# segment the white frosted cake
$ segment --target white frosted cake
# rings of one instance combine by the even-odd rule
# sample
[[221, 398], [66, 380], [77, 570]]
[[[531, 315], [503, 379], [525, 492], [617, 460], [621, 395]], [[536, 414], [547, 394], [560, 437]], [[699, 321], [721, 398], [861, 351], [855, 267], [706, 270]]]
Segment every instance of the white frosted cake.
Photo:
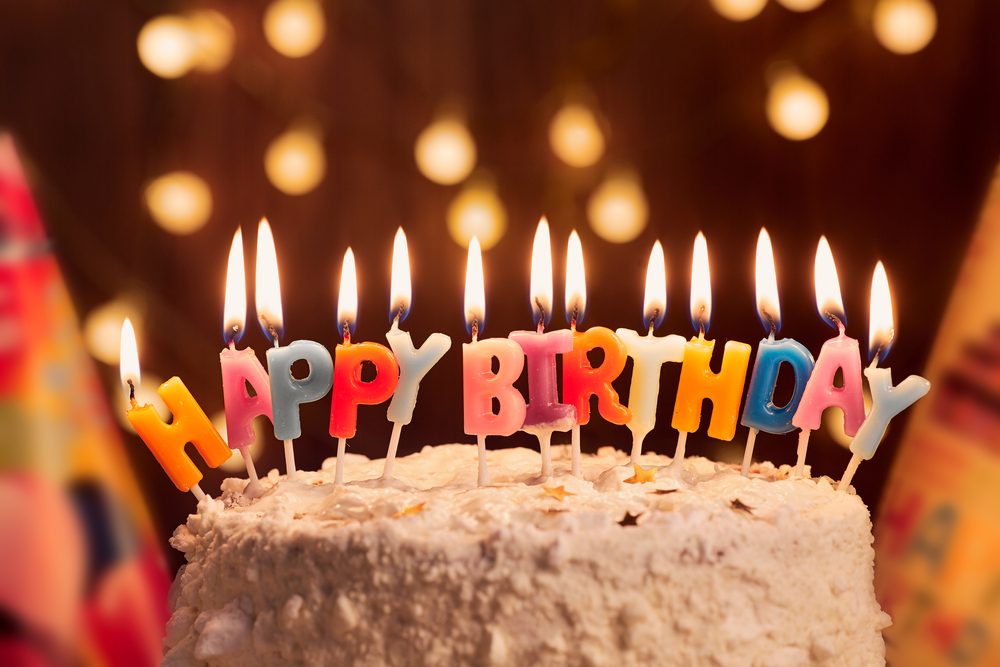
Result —
[[476, 488], [476, 447], [444, 444], [398, 460], [393, 484], [368, 481], [381, 475], [382, 462], [351, 455], [346, 462], [347, 485], [335, 487], [332, 459], [319, 472], [300, 472], [292, 482], [273, 471], [263, 482], [267, 492], [255, 500], [241, 494], [246, 480], [226, 480], [220, 500], [205, 500], [171, 541], [188, 559], [174, 585], [164, 665], [671, 665], [863, 666], [885, 664], [882, 631], [890, 622], [874, 598], [872, 533], [868, 510], [857, 495], [835, 491], [828, 479], [789, 479], [790, 468], [756, 465], [748, 480], [731, 466], [691, 457], [676, 474], [665, 457], [643, 455], [640, 480], [623, 453], [607, 448], [583, 458], [584, 480], [570, 476], [566, 448], [554, 448], [556, 476], [544, 484], [536, 484], [540, 455], [524, 448], [489, 452], [492, 486]]

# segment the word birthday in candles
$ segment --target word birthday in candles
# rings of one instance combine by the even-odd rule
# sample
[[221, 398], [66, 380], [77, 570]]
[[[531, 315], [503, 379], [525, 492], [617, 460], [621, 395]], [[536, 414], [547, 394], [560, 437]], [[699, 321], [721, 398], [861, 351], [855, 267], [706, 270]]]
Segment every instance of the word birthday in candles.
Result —
[[[486, 296], [482, 249], [476, 236], [468, 245], [463, 312], [470, 341], [462, 344], [462, 396], [465, 434], [477, 437], [479, 486], [489, 485], [486, 436], [507, 437], [520, 430], [535, 436], [539, 444], [541, 482], [561, 473], [581, 477], [581, 427], [590, 422], [593, 405], [605, 421], [627, 427], [631, 434], [630, 464], [638, 465], [646, 437], [655, 429], [660, 402], [660, 370], [667, 362], [681, 365], [670, 425], [678, 436], [670, 473], [681, 473], [688, 436], [700, 430], [704, 402], [712, 404], [707, 436], [724, 441], [734, 440], [738, 423], [747, 428], [741, 474], [750, 476], [755, 442], [760, 431], [781, 436], [799, 428], [795, 473], [804, 478], [808, 442], [827, 409], [840, 409], [852, 456], [837, 487], [848, 488], [861, 462], [873, 457], [893, 418], [929, 392], [929, 382], [914, 375], [893, 386], [891, 369], [881, 367], [895, 338], [893, 306], [886, 269], [879, 261], [872, 276], [869, 318], [868, 367], [863, 370], [859, 342], [846, 334], [847, 322], [833, 253], [825, 237], [818, 242], [814, 274], [817, 311], [838, 333], [823, 344], [815, 361], [809, 350], [793, 338], [777, 338], [782, 323], [774, 248], [765, 229], [761, 229], [756, 247], [756, 311], [764, 330], [747, 383], [751, 345], [727, 340], [717, 371], [712, 370], [715, 340], [707, 338], [713, 306], [708, 243], [700, 232], [694, 242], [691, 273], [690, 316], [695, 335], [687, 340], [679, 334], [654, 335], [667, 313], [667, 275], [664, 248], [657, 240], [650, 251], [645, 280], [641, 331], [600, 326], [581, 329], [588, 306], [583, 246], [575, 230], [567, 239], [565, 315], [570, 328], [551, 330], [554, 282], [550, 228], [544, 216], [537, 227], [532, 248], [529, 297], [534, 328], [481, 340], [486, 321]], [[219, 467], [236, 448], [242, 453], [248, 476], [245, 492], [253, 497], [267, 492], [247, 448], [255, 440], [254, 420], [265, 416], [284, 448], [287, 483], [297, 483], [293, 442], [302, 436], [301, 406], [330, 396], [329, 435], [337, 440], [335, 483], [344, 485], [346, 444], [357, 435], [357, 406], [389, 402], [386, 416], [392, 427], [381, 479], [390, 481], [403, 427], [413, 420], [421, 383], [452, 347], [449, 335], [433, 331], [418, 348], [402, 325], [411, 310], [413, 286], [405, 231], [397, 230], [392, 255], [387, 344], [354, 341], [358, 309], [358, 276], [353, 250], [346, 249], [340, 273], [335, 323], [342, 340], [333, 351], [318, 341], [297, 340], [281, 345], [284, 328], [277, 254], [270, 224], [263, 218], [258, 226], [254, 300], [257, 318], [271, 346], [265, 353], [266, 369], [252, 348], [236, 348], [245, 333], [247, 292], [242, 233], [237, 229], [228, 256], [223, 314], [223, 349], [220, 354], [228, 446], [180, 379], [174, 376], [157, 390], [173, 416], [169, 423], [135, 397], [139, 378], [138, 348], [131, 321], [122, 322], [120, 376], [129, 401], [126, 417], [178, 489], [202, 498], [202, 472], [184, 450], [191, 443], [208, 468]], [[550, 452], [553, 432], [571, 432], [570, 467], [557, 471]], [[792, 394], [779, 406], [774, 400], [782, 367], [792, 371]], [[615, 385], [626, 373], [629, 358], [632, 362], [627, 402], [621, 402]], [[868, 380], [873, 405], [866, 415], [863, 399], [863, 380]], [[527, 397], [515, 385], [527, 370]], [[594, 364], [588, 355], [597, 350], [602, 360]], [[305, 374], [292, 373], [297, 365], [305, 365]]]

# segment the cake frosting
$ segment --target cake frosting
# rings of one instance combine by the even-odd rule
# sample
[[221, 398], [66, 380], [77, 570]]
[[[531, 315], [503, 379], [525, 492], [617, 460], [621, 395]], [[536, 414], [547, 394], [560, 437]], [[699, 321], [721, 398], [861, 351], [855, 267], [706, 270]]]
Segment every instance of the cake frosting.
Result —
[[636, 470], [624, 454], [607, 447], [582, 459], [583, 478], [570, 476], [569, 448], [554, 447], [555, 477], [538, 484], [539, 453], [525, 448], [488, 452], [492, 485], [476, 488], [476, 447], [443, 444], [397, 460], [394, 480], [378, 480], [384, 462], [350, 454], [345, 462], [347, 484], [334, 485], [334, 460], [290, 480], [273, 470], [261, 481], [265, 491], [255, 499], [243, 493], [247, 480], [226, 479], [219, 499], [205, 499], [170, 541], [187, 559], [173, 586], [165, 665], [679, 665], [856, 666], [885, 664], [881, 630], [890, 623], [874, 598], [872, 533], [868, 510], [856, 494], [836, 491], [828, 478], [793, 479], [789, 466], [756, 465], [747, 479], [734, 467], [692, 457], [673, 469], [668, 458], [647, 453]]

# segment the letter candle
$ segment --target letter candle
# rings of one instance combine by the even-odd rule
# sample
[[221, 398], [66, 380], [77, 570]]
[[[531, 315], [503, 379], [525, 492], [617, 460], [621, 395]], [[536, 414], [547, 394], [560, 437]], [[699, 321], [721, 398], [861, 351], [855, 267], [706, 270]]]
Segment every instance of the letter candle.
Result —
[[[768, 232], [762, 227], [758, 239], [756, 253], [756, 300], [758, 315], [768, 334], [759, 344], [748, 390], [741, 423], [749, 428], [742, 466], [742, 476], [748, 476], [756, 437], [759, 430], [780, 435], [794, 430], [791, 420], [804, 391], [806, 382], [812, 371], [814, 360], [808, 349], [796, 340], [786, 338], [775, 341], [775, 335], [780, 329], [781, 320], [775, 267], [772, 247]], [[794, 387], [791, 398], [782, 406], [776, 406], [773, 399], [781, 364], [787, 364], [792, 371], [794, 379]]]
[[387, 412], [387, 419], [394, 424], [383, 471], [383, 479], [391, 478], [392, 471], [402, 427], [411, 421], [416, 404], [420, 381], [451, 347], [451, 337], [441, 333], [432, 333], [420, 348], [414, 348], [410, 334], [400, 329], [399, 325], [408, 315], [411, 303], [411, 281], [406, 236], [400, 227], [394, 239], [391, 276], [390, 309], [393, 324], [385, 336], [399, 366], [399, 380]]
[[[332, 383], [332, 360], [327, 349], [317, 342], [302, 340], [280, 347], [280, 338], [283, 333], [283, 316], [280, 293], [280, 283], [274, 241], [269, 222], [264, 218], [258, 228], [255, 300], [258, 319], [264, 334], [272, 340], [274, 345], [266, 354], [270, 383], [273, 425], [276, 438], [283, 441], [287, 476], [290, 480], [296, 477], [293, 441], [301, 435], [301, 424], [299, 410], [301, 404], [318, 400], [327, 394]], [[293, 377], [291, 370], [294, 363], [304, 359], [309, 367], [309, 374], [302, 379]]]
[[852, 457], [837, 488], [845, 489], [849, 486], [860, 463], [873, 457], [883, 437], [892, 418], [927, 394], [931, 384], [922, 376], [910, 375], [896, 386], [892, 386], [891, 369], [877, 367], [879, 361], [886, 358], [895, 336], [893, 309], [887, 276], [882, 262], [878, 262], [875, 268], [871, 286], [869, 352], [871, 363], [864, 372], [869, 381], [872, 397], [872, 407], [867, 417], [858, 430], [850, 445]]
[[672, 466], [678, 470], [684, 458], [688, 433], [697, 431], [700, 425], [702, 404], [705, 399], [712, 401], [712, 414], [707, 433], [710, 437], [730, 441], [734, 436], [751, 348], [746, 343], [726, 341], [720, 372], [713, 374], [710, 364], [715, 341], [705, 339], [704, 335], [709, 327], [711, 314], [711, 289], [707, 243], [700, 231], [695, 240], [692, 265], [692, 279], [690, 300], [692, 324], [699, 334], [686, 342], [671, 427], [678, 431], [677, 446]]
[[[485, 324], [485, 292], [481, 248], [477, 237], [472, 237], [468, 250], [464, 302], [465, 320], [472, 342], [463, 344], [463, 398], [464, 430], [467, 435], [476, 435], [478, 448], [478, 486], [489, 485], [489, 477], [486, 458], [486, 435], [509, 436], [518, 430], [525, 421], [526, 404], [524, 398], [513, 385], [523, 371], [524, 353], [518, 344], [507, 338], [477, 339]], [[497, 372], [491, 370], [494, 357], [498, 363]], [[493, 400], [498, 401], [499, 409], [494, 413]]]
[[[345, 254], [341, 272], [337, 310], [337, 321], [343, 337], [343, 343], [336, 345], [332, 401], [329, 434], [338, 439], [335, 479], [335, 484], [342, 484], [347, 441], [356, 435], [357, 406], [361, 404], [374, 405], [386, 401], [393, 393], [399, 380], [399, 368], [396, 360], [388, 348], [373, 342], [352, 343], [351, 338], [357, 321], [358, 301], [357, 278], [353, 251], [349, 247]], [[362, 369], [365, 362], [373, 363], [376, 371], [374, 379], [367, 381], [362, 380]]]
[[231, 456], [230, 450], [179, 377], [173, 377], [160, 385], [157, 391], [174, 417], [169, 425], [161, 419], [152, 405], [139, 405], [135, 396], [135, 388], [140, 382], [140, 368], [134, 329], [128, 317], [122, 323], [120, 345], [120, 377], [130, 402], [126, 415], [132, 426], [178, 489], [183, 492], [190, 491], [199, 502], [207, 496], [198, 485], [203, 475], [184, 450], [187, 443], [192, 443], [208, 466], [215, 469]]
[[[860, 352], [858, 341], [845, 335], [846, 319], [836, 267], [826, 236], [820, 238], [817, 249], [814, 272], [817, 308], [824, 321], [838, 329], [838, 335], [826, 341], [822, 347], [792, 421], [793, 426], [801, 429], [797, 454], [796, 475], [803, 476], [810, 433], [820, 427], [822, 413], [829, 407], [838, 407], [842, 410], [845, 434], [854, 436], [865, 417], [862, 389]], [[842, 371], [843, 387], [837, 387], [834, 382], [838, 369]]]
[[646, 332], [644, 336], [633, 330], [619, 328], [616, 333], [625, 347], [628, 356], [633, 359], [633, 366], [628, 407], [630, 418], [627, 424], [632, 434], [631, 464], [637, 464], [641, 455], [644, 438], [655, 427], [661, 368], [665, 362], [682, 362], [685, 342], [682, 336], [675, 334], [659, 337], [654, 335], [654, 330], [662, 324], [667, 308], [666, 272], [664, 252], [660, 242], [656, 241], [652, 247], [646, 272], [643, 317]]
[[[581, 477], [581, 458], [580, 427], [588, 423], [590, 418], [590, 398], [596, 395], [601, 416], [609, 422], [620, 425], [629, 422], [631, 412], [620, 403], [618, 395], [612, 384], [624, 369], [627, 358], [624, 344], [610, 329], [598, 326], [583, 332], [577, 331], [586, 311], [586, 283], [582, 247], [578, 233], [574, 229], [570, 235], [567, 247], [565, 305], [566, 317], [573, 335], [573, 349], [563, 356], [563, 388], [564, 400], [576, 408], [576, 421], [571, 430], [572, 475]], [[587, 355], [593, 349], [601, 349], [604, 357], [600, 365], [593, 369]]]
[[536, 331], [515, 331], [508, 336], [523, 349], [528, 369], [528, 399], [524, 421], [521, 430], [536, 436], [539, 442], [541, 458], [541, 479], [552, 477], [550, 445], [553, 431], [569, 431], [576, 422], [575, 406], [559, 402], [556, 355], [570, 352], [573, 347], [573, 333], [567, 329], [545, 332], [545, 327], [551, 318], [553, 297], [553, 279], [550, 236], [547, 220], [543, 217], [537, 227], [532, 250], [531, 277], [531, 305]]
[[[236, 345], [245, 333], [246, 305], [246, 285], [242, 233], [241, 229], [236, 229], [228, 258], [224, 310], [223, 338], [226, 346], [220, 354], [220, 358], [228, 444], [231, 449], [239, 449], [245, 464], [249, 479], [246, 491], [251, 495], [259, 495], [261, 488], [249, 446], [255, 439], [253, 420], [258, 416], [263, 415], [273, 422], [270, 385], [267, 373], [252, 348], [237, 350]], [[254, 397], [248, 394], [247, 383], [254, 389]]]

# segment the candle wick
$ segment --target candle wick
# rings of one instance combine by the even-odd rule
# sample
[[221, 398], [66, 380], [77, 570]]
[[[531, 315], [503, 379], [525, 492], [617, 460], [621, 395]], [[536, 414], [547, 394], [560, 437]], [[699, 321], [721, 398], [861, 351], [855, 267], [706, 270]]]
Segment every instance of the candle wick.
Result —
[[351, 336], [349, 320], [345, 319], [343, 323], [343, 337], [345, 344], [349, 344]]
[[479, 323], [478, 319], [473, 318], [471, 325], [471, 332], [472, 342], [477, 342], [478, 338], [479, 328]]
[[133, 380], [129, 379], [128, 378], [127, 383], [129, 387], [129, 401], [133, 408], [136, 404], [135, 392], [135, 388]]
[[655, 325], [655, 317], [649, 320], [647, 335], [651, 337], [652, 336], [653, 336]]

